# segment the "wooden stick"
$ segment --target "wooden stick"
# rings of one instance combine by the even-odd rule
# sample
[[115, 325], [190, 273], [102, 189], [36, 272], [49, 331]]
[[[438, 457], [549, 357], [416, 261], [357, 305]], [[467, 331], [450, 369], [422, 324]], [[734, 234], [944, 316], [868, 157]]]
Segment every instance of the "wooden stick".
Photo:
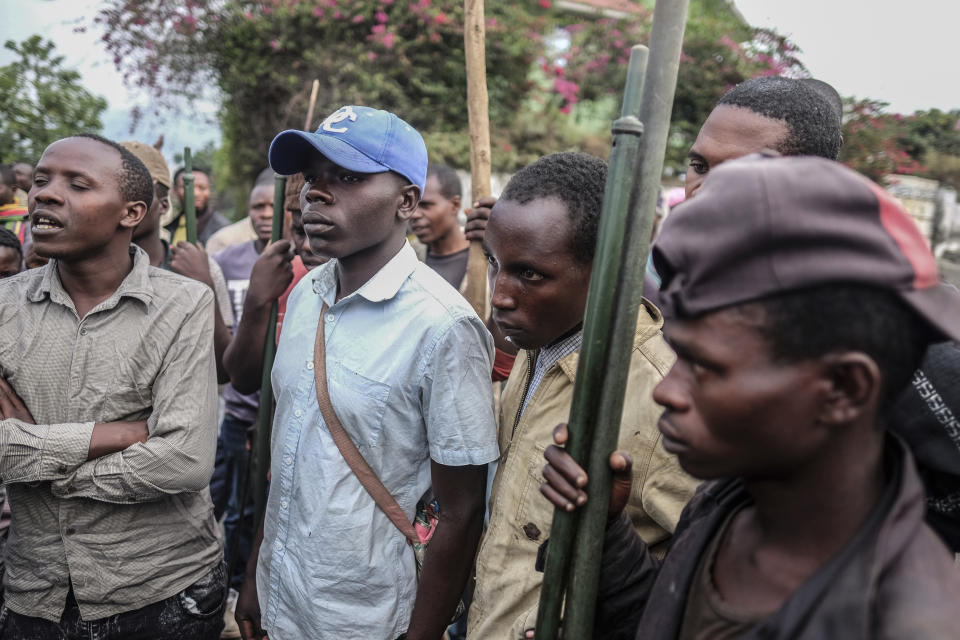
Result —
[[[486, 80], [484, 0], [465, 0], [465, 25], [464, 32], [467, 85], [467, 97], [470, 143], [470, 154], [472, 193], [472, 203], [491, 195], [491, 156], [489, 130], [488, 99]], [[487, 294], [487, 264], [479, 241], [471, 241], [470, 245], [464, 294], [466, 298], [481, 318], [486, 318]]]
[[304, 131], [310, 131], [314, 113], [315, 106], [318, 94], [319, 84], [319, 80], [315, 79], [312, 84], [312, 86], [307, 115], [305, 120]]

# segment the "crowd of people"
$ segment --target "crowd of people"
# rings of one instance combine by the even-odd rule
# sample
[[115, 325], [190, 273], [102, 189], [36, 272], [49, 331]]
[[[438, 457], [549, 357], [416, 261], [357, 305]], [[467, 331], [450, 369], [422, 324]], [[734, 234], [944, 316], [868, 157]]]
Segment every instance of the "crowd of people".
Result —
[[[347, 105], [328, 115], [316, 131], [278, 132], [248, 198], [248, 216], [233, 224], [213, 206], [210, 171], [193, 167], [199, 243], [186, 242], [183, 168], [173, 174], [158, 148], [79, 133], [49, 145], [34, 165], [0, 167], [0, 454], [5, 540], [0, 639], [262, 639], [519, 639], [533, 636], [554, 509], [581, 509], [593, 492], [586, 472], [564, 450], [607, 174], [606, 161], [578, 151], [550, 154], [515, 172], [500, 195], [465, 208], [456, 171], [431, 163], [422, 135], [394, 113]], [[940, 280], [932, 253], [906, 211], [880, 187], [836, 162], [842, 143], [839, 95], [818, 81], [768, 77], [742, 82], [719, 100], [690, 149], [684, 201], [659, 220], [632, 343], [601, 565], [594, 638], [733, 639], [737, 638], [952, 638], [960, 580], [960, 433], [953, 402], [960, 377], [960, 292]], [[274, 402], [268, 494], [257, 497], [249, 469], [261, 408]], [[481, 318], [464, 298], [470, 241], [480, 241], [488, 262], [489, 310]], [[272, 243], [274, 174], [287, 176], [282, 239]], [[277, 340], [271, 399], [259, 397], [266, 341]], [[279, 310], [276, 333], [268, 336], [273, 305]]]

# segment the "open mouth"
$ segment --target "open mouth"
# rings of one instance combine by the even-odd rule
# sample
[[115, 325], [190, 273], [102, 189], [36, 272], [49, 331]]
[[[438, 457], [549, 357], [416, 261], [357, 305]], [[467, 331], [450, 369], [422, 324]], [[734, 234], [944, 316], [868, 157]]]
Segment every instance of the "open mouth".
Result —
[[63, 228], [63, 225], [56, 220], [48, 216], [41, 214], [35, 214], [32, 219], [31, 229], [34, 231], [45, 231]]

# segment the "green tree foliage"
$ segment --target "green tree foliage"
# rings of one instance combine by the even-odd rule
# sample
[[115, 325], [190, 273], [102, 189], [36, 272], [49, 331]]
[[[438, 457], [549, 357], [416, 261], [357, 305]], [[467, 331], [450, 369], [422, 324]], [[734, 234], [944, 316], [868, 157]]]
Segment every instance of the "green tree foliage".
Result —
[[36, 162], [45, 147], [54, 141], [80, 131], [98, 132], [102, 127], [100, 117], [107, 105], [103, 98], [93, 96], [79, 84], [80, 76], [76, 71], [62, 68], [63, 56], [54, 55], [54, 44], [35, 34], [19, 44], [9, 39], [3, 46], [19, 56], [18, 60], [0, 68], [0, 158], [5, 164], [21, 160]]
[[[312, 78], [320, 78], [318, 118], [345, 103], [369, 104], [397, 111], [424, 133], [433, 159], [465, 168], [468, 162], [468, 148], [462, 0], [187, 0], [111, 0], [96, 19], [105, 27], [105, 44], [131, 83], [153, 91], [158, 105], [193, 97], [213, 86], [220, 93], [223, 154], [230, 169], [223, 179], [247, 182], [264, 166], [268, 142], [281, 129], [302, 127]], [[637, 14], [621, 20], [576, 14], [553, 6], [550, 0], [517, 3], [504, 0], [486, 2], [487, 69], [494, 168], [511, 171], [548, 152], [577, 148], [604, 155], [609, 151], [609, 125], [619, 106], [630, 45], [647, 42], [652, 16], [639, 2]], [[805, 73], [794, 46], [775, 33], [749, 28], [725, 0], [693, 0], [678, 88], [668, 165], [682, 170], [687, 149], [703, 120], [726, 89], [755, 74]]]
[[886, 174], [907, 174], [934, 179], [960, 190], [960, 108], [946, 112], [937, 109], [918, 111], [910, 116], [886, 112], [887, 103], [876, 100], [847, 98], [845, 102], [844, 131], [844, 143], [840, 157], [841, 161], [874, 180], [879, 180]]

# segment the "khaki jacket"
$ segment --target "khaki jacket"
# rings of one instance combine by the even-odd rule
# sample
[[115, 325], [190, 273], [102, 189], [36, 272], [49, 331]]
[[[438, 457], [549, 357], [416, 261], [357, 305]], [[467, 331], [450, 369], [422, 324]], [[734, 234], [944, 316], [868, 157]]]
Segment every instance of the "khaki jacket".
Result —
[[[521, 419], [517, 420], [536, 354], [528, 351], [526, 358], [520, 356], [504, 388], [498, 418], [501, 457], [492, 490], [489, 527], [480, 547], [476, 570], [476, 590], [469, 614], [468, 637], [476, 640], [520, 638], [523, 630], [534, 626], [542, 578], [534, 568], [538, 547], [549, 537], [554, 508], [540, 493], [545, 448], [551, 443], [554, 426], [568, 420], [579, 353], [571, 354], [552, 367], [534, 392]], [[630, 452], [633, 458], [634, 487], [628, 509], [637, 533], [656, 550], [664, 548], [684, 507], [699, 483], [681, 470], [675, 457], [664, 451], [656, 424], [662, 410], [652, 399], [652, 390], [676, 359], [660, 333], [663, 320], [656, 308], [646, 302], [639, 313], [622, 416], [619, 448]]]

